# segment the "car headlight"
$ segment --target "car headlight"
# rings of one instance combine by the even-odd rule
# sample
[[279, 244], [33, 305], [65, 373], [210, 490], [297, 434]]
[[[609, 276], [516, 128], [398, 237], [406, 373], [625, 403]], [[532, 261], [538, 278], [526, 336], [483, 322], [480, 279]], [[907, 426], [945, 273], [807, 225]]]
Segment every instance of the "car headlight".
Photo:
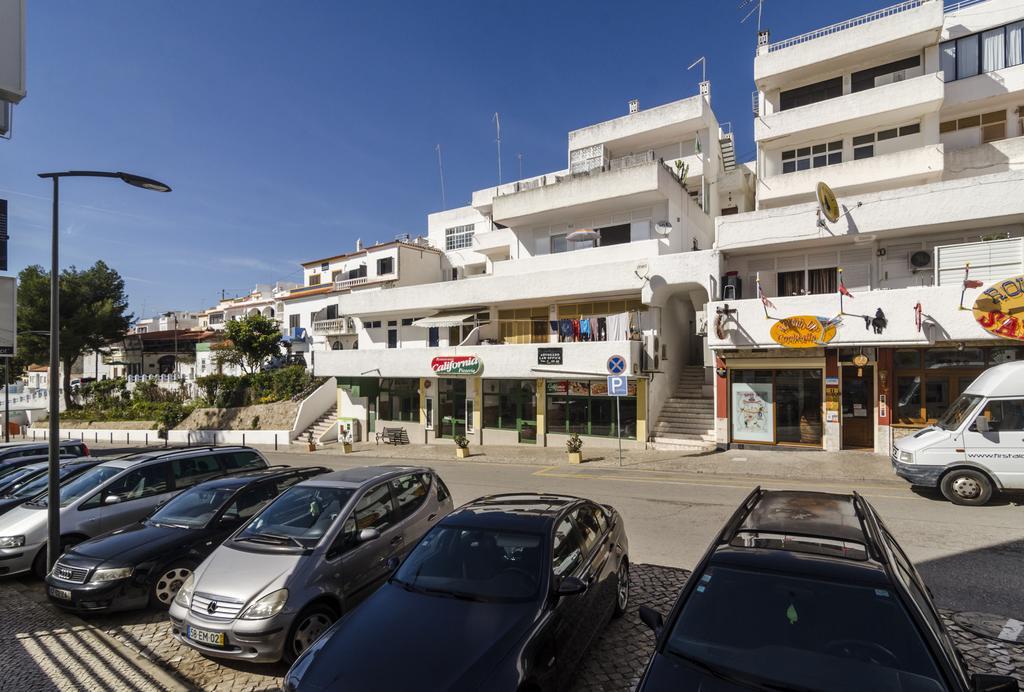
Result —
[[25, 546], [25, 535], [18, 535], [16, 536], [0, 536], [0, 548], [13, 548]]
[[113, 568], [99, 569], [95, 571], [90, 581], [94, 583], [99, 583], [113, 581], [127, 578], [131, 576], [133, 572], [133, 567], [121, 567], [117, 568]]
[[913, 453], [905, 451], [900, 451], [899, 454], [898, 460], [903, 463], [913, 463], [914, 456]]
[[288, 589], [280, 589], [269, 594], [257, 600], [240, 615], [240, 619], [245, 619], [250, 620], [270, 618], [279, 613], [284, 607], [287, 601], [288, 595]]
[[194, 574], [190, 574], [180, 588], [177, 593], [174, 599], [174, 603], [185, 608], [189, 608], [190, 606], [195, 585]]

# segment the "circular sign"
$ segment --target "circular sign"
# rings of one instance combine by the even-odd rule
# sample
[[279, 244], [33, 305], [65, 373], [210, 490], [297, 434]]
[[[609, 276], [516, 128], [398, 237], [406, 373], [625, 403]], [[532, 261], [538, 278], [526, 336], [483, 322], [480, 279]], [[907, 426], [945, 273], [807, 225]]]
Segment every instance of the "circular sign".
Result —
[[626, 362], [623, 356], [619, 355], [612, 355], [607, 362], [607, 369], [610, 374], [615, 375], [623, 373], [626, 368]]
[[836, 325], [832, 324], [825, 328], [820, 317], [801, 315], [781, 319], [774, 324], [771, 329], [771, 338], [780, 345], [787, 348], [811, 348], [820, 346], [831, 341], [836, 335]]
[[996, 282], [981, 292], [976, 299], [973, 308], [974, 317], [981, 327], [996, 336], [1024, 342], [1024, 274]]
[[816, 190], [819, 207], [822, 213], [829, 222], [834, 223], [839, 219], [840, 209], [835, 194], [827, 184], [822, 181], [817, 184]]

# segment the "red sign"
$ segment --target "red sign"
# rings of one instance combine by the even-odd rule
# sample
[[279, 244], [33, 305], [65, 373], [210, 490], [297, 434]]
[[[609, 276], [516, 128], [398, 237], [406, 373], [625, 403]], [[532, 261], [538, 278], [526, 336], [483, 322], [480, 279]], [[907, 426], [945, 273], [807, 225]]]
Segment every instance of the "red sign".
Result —
[[482, 368], [482, 361], [476, 356], [439, 356], [433, 358], [430, 365], [433, 372], [441, 376], [452, 375], [464, 376], [478, 374]]

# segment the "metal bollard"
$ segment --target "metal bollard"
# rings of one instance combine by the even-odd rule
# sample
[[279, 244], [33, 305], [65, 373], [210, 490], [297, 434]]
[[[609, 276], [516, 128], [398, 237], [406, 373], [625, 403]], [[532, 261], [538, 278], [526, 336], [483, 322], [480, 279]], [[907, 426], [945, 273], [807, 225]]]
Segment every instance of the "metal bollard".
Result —
[[246, 436], [244, 432], [243, 431], [242, 438], [242, 446], [245, 446], [246, 444]]
[[274, 436], [274, 448], [276, 452], [278, 449], [278, 436], [276, 433]]
[[148, 446], [148, 433], [149, 432], [145, 433], [145, 445]]
[[129, 444], [130, 444], [130, 432], [126, 431], [126, 445]]
[[113, 444], [113, 433], [111, 430], [110, 435], [110, 443]]
[[189, 431], [187, 434], [187, 446], [191, 446], [191, 434]]

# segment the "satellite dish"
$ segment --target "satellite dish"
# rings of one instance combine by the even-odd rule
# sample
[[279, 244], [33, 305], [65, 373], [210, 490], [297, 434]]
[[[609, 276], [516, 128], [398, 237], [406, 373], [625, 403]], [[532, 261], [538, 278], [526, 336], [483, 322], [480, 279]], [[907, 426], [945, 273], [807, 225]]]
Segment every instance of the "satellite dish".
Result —
[[649, 278], [649, 266], [647, 262], [639, 262], [635, 268], [635, 274], [640, 278], [645, 279]]
[[660, 235], [667, 235], [672, 231], [672, 226], [670, 222], [663, 220], [656, 223], [654, 227], [656, 232]]
[[586, 241], [591, 240], [596, 241], [600, 239], [600, 232], [593, 229], [579, 229], [567, 234], [566, 239], [573, 242]]
[[840, 214], [840, 209], [835, 194], [825, 182], [822, 181], [817, 184], [816, 191], [820, 214], [831, 223], [836, 223]]

